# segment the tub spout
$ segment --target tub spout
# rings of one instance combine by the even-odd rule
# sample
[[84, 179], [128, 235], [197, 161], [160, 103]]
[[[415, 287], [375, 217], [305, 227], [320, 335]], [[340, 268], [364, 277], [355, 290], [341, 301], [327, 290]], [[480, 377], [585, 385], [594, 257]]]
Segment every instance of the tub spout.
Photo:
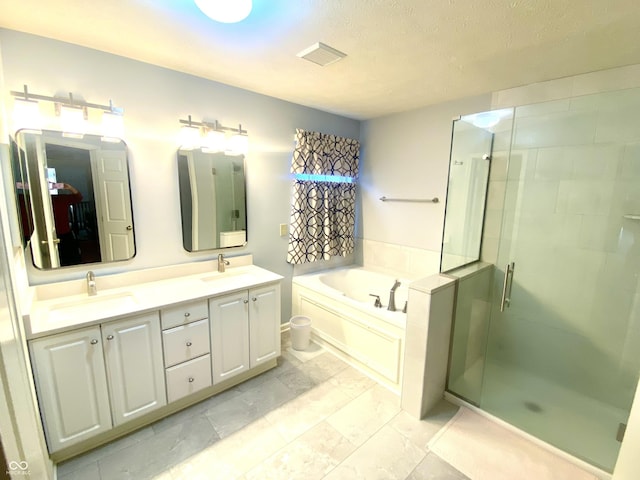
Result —
[[396, 311], [395, 300], [395, 292], [397, 288], [402, 284], [399, 280], [395, 280], [394, 284], [390, 291], [390, 295], [389, 302], [387, 310], [392, 311]]

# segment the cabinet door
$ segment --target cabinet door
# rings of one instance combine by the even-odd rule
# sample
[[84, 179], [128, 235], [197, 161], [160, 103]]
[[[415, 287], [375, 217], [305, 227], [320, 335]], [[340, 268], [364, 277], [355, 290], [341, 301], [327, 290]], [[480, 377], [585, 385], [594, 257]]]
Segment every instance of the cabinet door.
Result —
[[108, 323], [102, 325], [105, 359], [110, 388], [110, 394], [114, 425], [118, 425], [162, 406], [166, 405], [166, 394], [159, 314], [155, 312]]
[[72, 332], [50, 336], [31, 341], [30, 346], [40, 407], [44, 417], [44, 424], [50, 453], [56, 451], [87, 439], [97, 434], [110, 429], [112, 425], [106, 376], [103, 355], [100, 328], [96, 326], [80, 329]]
[[249, 293], [250, 305], [249, 317], [250, 321], [250, 368], [254, 367], [279, 356], [281, 348], [280, 317], [280, 284], [251, 289]]
[[247, 292], [245, 291], [209, 299], [210, 311], [213, 378], [213, 383], [215, 384], [249, 369], [249, 327], [248, 316], [249, 304]]

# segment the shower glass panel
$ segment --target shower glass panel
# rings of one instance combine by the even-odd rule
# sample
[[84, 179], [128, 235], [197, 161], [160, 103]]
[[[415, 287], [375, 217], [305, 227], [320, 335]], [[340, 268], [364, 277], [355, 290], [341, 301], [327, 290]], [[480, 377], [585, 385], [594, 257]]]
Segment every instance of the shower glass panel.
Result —
[[468, 115], [454, 121], [450, 159], [446, 209], [446, 217], [442, 245], [442, 251], [440, 272], [444, 272], [462, 266], [479, 259], [486, 197], [490, 165], [490, 159], [494, 133], [477, 125], [477, 115]]
[[[620, 444], [618, 439], [626, 423], [640, 372], [640, 114], [640, 89], [630, 89], [519, 107], [515, 112], [513, 136], [505, 182], [501, 232], [491, 296], [490, 318], [481, 394], [478, 402], [481, 408], [539, 438], [606, 471], [613, 471]], [[508, 264], [514, 269], [504, 282]]]

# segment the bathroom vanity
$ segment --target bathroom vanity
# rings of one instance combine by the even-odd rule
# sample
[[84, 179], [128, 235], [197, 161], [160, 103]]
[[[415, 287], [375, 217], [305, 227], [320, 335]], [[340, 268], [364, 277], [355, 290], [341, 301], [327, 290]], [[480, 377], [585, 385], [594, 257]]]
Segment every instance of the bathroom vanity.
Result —
[[33, 287], [25, 321], [36, 387], [49, 450], [55, 460], [65, 459], [122, 435], [224, 390], [275, 366], [280, 352], [280, 276], [253, 265], [251, 255], [229, 258], [231, 265], [222, 273], [216, 272], [216, 262], [201, 262], [100, 277], [96, 277], [97, 295], [89, 296], [82, 280]]

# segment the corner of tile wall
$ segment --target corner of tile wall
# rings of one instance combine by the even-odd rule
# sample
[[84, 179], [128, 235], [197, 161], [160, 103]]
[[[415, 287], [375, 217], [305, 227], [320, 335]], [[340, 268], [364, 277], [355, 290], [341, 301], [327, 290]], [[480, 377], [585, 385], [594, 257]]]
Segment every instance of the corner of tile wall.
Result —
[[440, 256], [440, 252], [371, 240], [362, 239], [362, 263], [365, 267], [386, 272], [400, 277], [407, 278], [412, 280], [422, 278], [439, 272]]
[[493, 92], [491, 104], [494, 109], [526, 105], [603, 92], [640, 87], [640, 63], [627, 66], [603, 70], [531, 84]]

